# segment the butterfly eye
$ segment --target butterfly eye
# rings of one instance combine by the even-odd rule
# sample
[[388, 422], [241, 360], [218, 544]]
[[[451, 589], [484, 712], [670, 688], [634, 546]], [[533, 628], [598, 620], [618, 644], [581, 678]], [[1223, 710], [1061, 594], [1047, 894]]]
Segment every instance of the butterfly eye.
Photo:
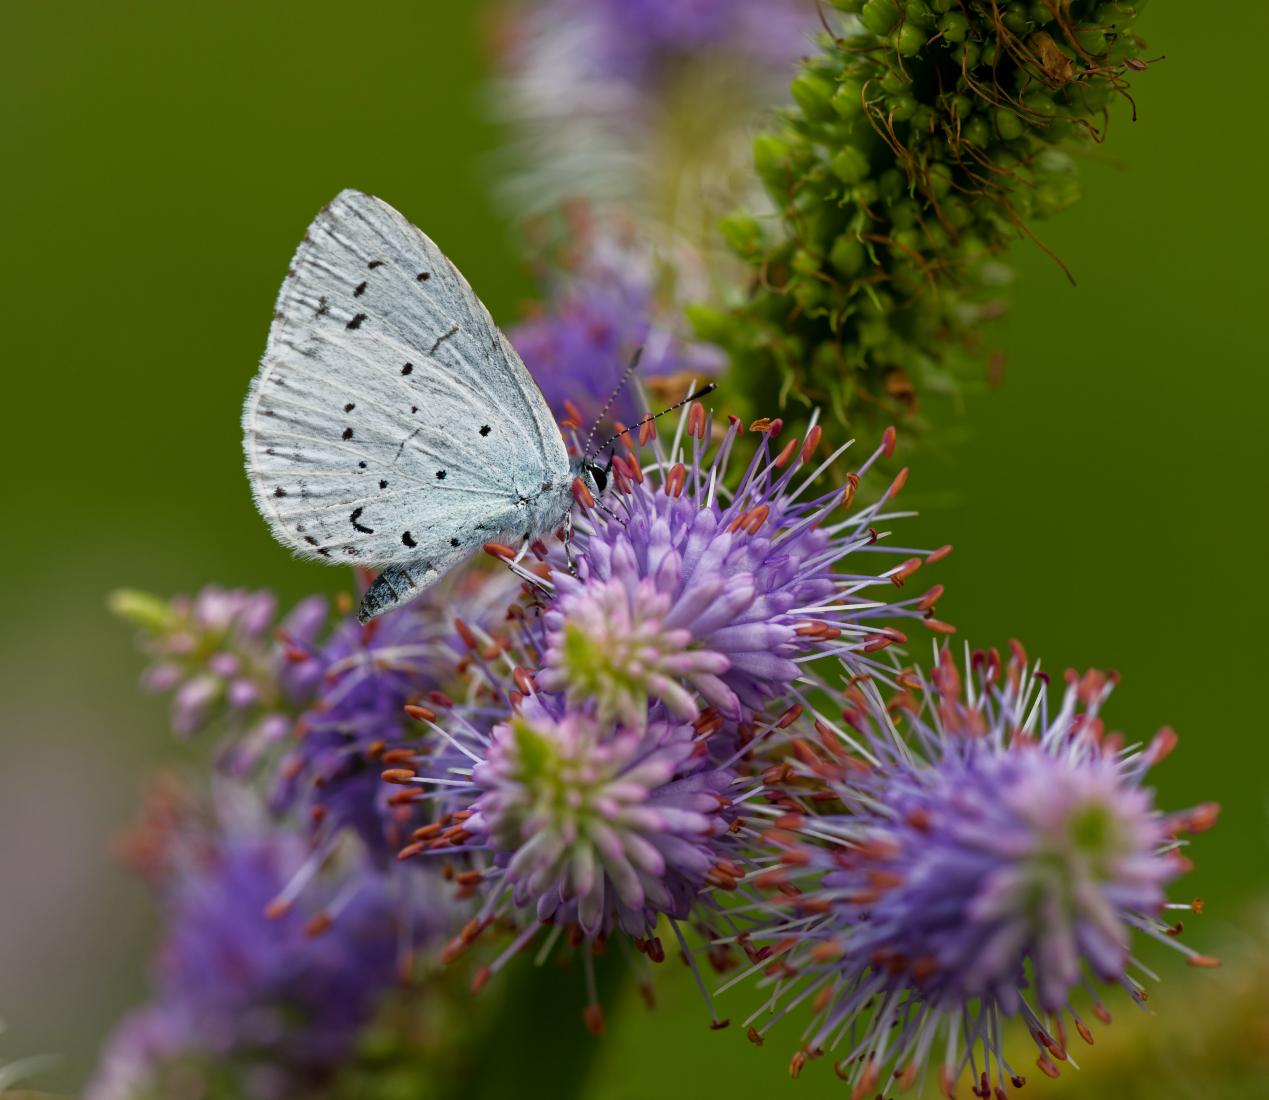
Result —
[[608, 479], [608, 475], [605, 469], [596, 465], [590, 465], [588, 470], [595, 482], [598, 489], [601, 494], [605, 491]]

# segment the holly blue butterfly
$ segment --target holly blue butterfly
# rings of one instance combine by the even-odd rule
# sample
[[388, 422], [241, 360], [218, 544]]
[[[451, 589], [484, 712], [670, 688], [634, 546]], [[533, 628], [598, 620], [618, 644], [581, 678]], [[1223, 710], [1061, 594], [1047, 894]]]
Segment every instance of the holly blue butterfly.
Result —
[[318, 214], [298, 248], [279, 295], [264, 357], [247, 397], [242, 419], [247, 472], [257, 506], [278, 541], [302, 557], [373, 567], [381, 571], [363, 598], [357, 617], [364, 622], [416, 596], [485, 542], [537, 538], [569, 520], [576, 478], [597, 498], [605, 486], [605, 470], [584, 457], [571, 459], [544, 397], [520, 358], [461, 274], [430, 239], [383, 200], [346, 189]]

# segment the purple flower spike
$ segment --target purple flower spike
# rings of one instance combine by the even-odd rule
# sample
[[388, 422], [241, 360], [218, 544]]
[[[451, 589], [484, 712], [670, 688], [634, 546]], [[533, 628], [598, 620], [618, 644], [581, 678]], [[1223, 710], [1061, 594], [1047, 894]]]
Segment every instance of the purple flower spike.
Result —
[[[1005, 669], [994, 652], [971, 661], [967, 692], [946, 649], [929, 683], [901, 670], [898, 695], [886, 706], [873, 680], [852, 687], [849, 715], [859, 736], [842, 731], [827, 760], [804, 752], [787, 794], [800, 808], [798, 788], [826, 780], [846, 812], [813, 818], [792, 813], [769, 836], [785, 864], [759, 885], [801, 889], [792, 906], [783, 892], [773, 898], [774, 918], [742, 937], [772, 991], [750, 1036], [757, 1041], [807, 993], [820, 991], [803, 1053], [839, 1052], [838, 1072], [854, 1084], [856, 1095], [872, 1095], [891, 1075], [910, 1085], [935, 1058], [946, 1095], [981, 1050], [975, 1094], [987, 1098], [1023, 1081], [1003, 1051], [1003, 1017], [1022, 1017], [1038, 1048], [1037, 1067], [1051, 1077], [1067, 1057], [1066, 1017], [1090, 1044], [1091, 1033], [1073, 1005], [1086, 996], [1094, 1017], [1110, 1022], [1090, 980], [1118, 983], [1139, 1003], [1145, 999], [1129, 944], [1137, 933], [1171, 945], [1199, 967], [1216, 963], [1180, 944], [1161, 914], [1169, 907], [1163, 889], [1186, 868], [1177, 836], [1215, 823], [1214, 805], [1171, 816], [1158, 811], [1143, 776], [1176, 742], [1168, 730], [1142, 749], [1105, 734], [1098, 713], [1114, 682], [1101, 674], [1071, 675], [1056, 713], [1050, 713], [1047, 679], [1029, 668], [1018, 646]], [[781, 953], [773, 971], [756, 944]], [[907, 714], [911, 725], [899, 736], [891, 716]]]

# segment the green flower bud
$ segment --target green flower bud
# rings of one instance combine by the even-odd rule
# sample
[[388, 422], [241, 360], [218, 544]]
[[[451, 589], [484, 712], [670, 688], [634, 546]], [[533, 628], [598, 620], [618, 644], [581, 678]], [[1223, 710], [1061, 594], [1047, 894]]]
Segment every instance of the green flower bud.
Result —
[[866, 0], [859, 13], [859, 20], [866, 29], [879, 36], [884, 35], [891, 31], [898, 22], [900, 13], [898, 7], [890, 0]]
[[833, 157], [832, 168], [835, 175], [845, 183], [855, 183], [866, 177], [869, 173], [869, 164], [867, 156], [857, 148], [849, 145], [844, 147]]

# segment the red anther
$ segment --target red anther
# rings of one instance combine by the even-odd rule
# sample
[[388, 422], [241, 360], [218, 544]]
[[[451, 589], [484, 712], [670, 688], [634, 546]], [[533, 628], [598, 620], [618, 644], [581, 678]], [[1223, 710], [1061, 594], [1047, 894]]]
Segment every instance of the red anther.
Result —
[[473, 976], [470, 987], [470, 991], [472, 995], [478, 995], [493, 975], [493, 971], [487, 966], [482, 966], [476, 970]]
[[290, 911], [292, 904], [289, 900], [279, 898], [273, 900], [267, 904], [263, 911], [264, 916], [269, 920], [277, 920], [284, 916]]
[[675, 463], [665, 476], [664, 488], [665, 494], [677, 498], [681, 496], [685, 485], [686, 475], [686, 470], [683, 464]]
[[793, 456], [798, 450], [800, 443], [799, 439], [793, 438], [784, 447], [777, 456], [774, 463], [777, 468], [782, 468]]
[[784, 729], [787, 728], [801, 715], [803, 708], [799, 702], [790, 706], [780, 717], [776, 723], [776, 728]]
[[901, 1070], [896, 1069], [893, 1075], [900, 1090], [906, 1091], [911, 1088], [915, 1080], [918, 1070], [917, 1064], [911, 1062]]
[[749, 1026], [746, 1033], [748, 1040], [755, 1045], [760, 1047], [764, 1045], [764, 1039], [754, 1026]]
[[629, 435], [630, 430], [624, 423], [619, 420], [613, 420], [614, 434], [614, 441], [619, 440], [628, 453], [634, 453]]
[[1198, 968], [1214, 969], [1222, 966], [1220, 958], [1198, 954], [1186, 956], [1186, 961], [1187, 965]]
[[323, 804], [314, 804], [310, 810], [310, 816], [312, 824], [319, 825], [323, 822], [328, 812], [328, 808]]
[[586, 509], [590, 509], [594, 507], [595, 503], [593, 496], [590, 491], [581, 478], [574, 478], [571, 487], [574, 498], [578, 505]]
[[931, 564], [941, 560], [948, 556], [953, 550], [952, 544], [947, 544], [929, 553], [925, 558], [926, 564]]
[[878, 869], [869, 872], [867, 877], [870, 886], [877, 891], [892, 889], [904, 884], [906, 880], [904, 875], [898, 872]]
[[514, 669], [513, 678], [520, 691], [526, 696], [536, 694], [537, 689], [532, 675], [530, 671], [522, 667], [518, 667]]
[[[492, 556], [501, 560], [509, 560], [514, 558], [516, 553], [514, 549], [503, 544], [495, 542], [488, 542], [483, 545], [484, 552]], [[575, 480], [575, 485], [579, 483], [579, 480]]]
[[847, 479], [847, 485], [844, 490], [840, 505], [843, 509], [848, 509], [852, 502], [860, 482], [859, 476], [855, 472], [850, 472], [846, 475]]
[[564, 417], [558, 423], [562, 436], [564, 431], [576, 431], [581, 429], [581, 421], [569, 417]]
[[1036, 1063], [1039, 1069], [1048, 1076], [1055, 1079], [1060, 1076], [1060, 1072], [1057, 1066], [1046, 1056], [1042, 1054], [1037, 1060]]
[[654, 419], [649, 418], [640, 422], [638, 440], [641, 448], [647, 445], [650, 440], [656, 437], [656, 428]]
[[694, 402], [688, 412], [688, 435], [704, 441], [705, 433], [706, 416], [704, 406]]
[[1207, 802], [1193, 808], [1184, 817], [1186, 832], [1193, 833], [1204, 832], [1214, 827], [1217, 823], [1221, 806], [1215, 802]]
[[789, 1067], [789, 1076], [795, 1080], [799, 1077], [807, 1060], [807, 1056], [805, 1052], [799, 1051], [792, 1056]]
[[814, 453], [818, 447], [822, 436], [822, 428], [817, 424], [810, 429], [803, 444], [801, 454], [801, 460], [803, 464], [809, 463]]
[[888, 426], [883, 433], [881, 447], [881, 452], [886, 457], [892, 457], [894, 452], [897, 434], [895, 426]]
[[788, 876], [782, 868], [777, 867], [766, 870], [755, 877], [752, 881], [759, 889], [777, 889], [788, 883]]
[[931, 611], [946, 590], [942, 584], [937, 584], [927, 591], [927, 592], [917, 604], [917, 608], [922, 611]]
[[924, 808], [917, 808], [910, 812], [907, 816], [905, 820], [908, 825], [920, 832], [924, 832], [928, 831], [931, 825], [931, 816], [928, 810]]
[[398, 850], [396, 857], [398, 861], [405, 861], [419, 854], [428, 847], [426, 841], [416, 841]]
[[287, 645], [284, 649], [284, 654], [287, 661], [291, 663], [301, 663], [310, 659], [310, 655], [305, 651], [293, 645]]
[[310, 919], [305, 926], [304, 932], [307, 937], [315, 938], [327, 932], [333, 926], [333, 920], [327, 912], [320, 912]]
[[747, 513], [741, 525], [750, 535], [757, 535], [768, 517], [770, 509], [768, 504], [764, 503], [756, 506]]
[[939, 1075], [939, 1086], [945, 1097], [949, 1100], [954, 1100], [955, 1096], [955, 1079], [951, 1072], [946, 1064], [940, 1066]]
[[949, 635], [956, 633], [956, 628], [950, 624], [934, 618], [926, 618], [921, 621], [926, 628], [936, 633]]
[[1158, 731], [1152, 739], [1148, 750], [1148, 754], [1151, 764], [1156, 764], [1167, 757], [1176, 747], [1179, 741], [1178, 736], [1172, 728], [1165, 726]]
[[769, 421], [767, 431], [768, 437], [772, 442], [779, 435], [783, 427], [783, 420], [780, 418], [776, 418]]
[[[722, 1019], [713, 1019], [710, 1024], [710, 1029], [716, 1031], [725, 1029], [730, 1026], [730, 1018], [726, 1018]], [[694, 406], [698, 408], [700, 406]]]
[[437, 716], [435, 712], [426, 707], [415, 704], [407, 704], [404, 708], [405, 713], [414, 720], [430, 722], [435, 720]]
[[897, 638], [888, 630], [880, 633], [874, 636], [867, 641], [863, 647], [863, 652], [868, 653], [878, 652], [903, 639]]
[[918, 558], [910, 558], [905, 561], [890, 577], [891, 582], [897, 587], [901, 587], [906, 580], [921, 567], [922, 561]]
[[772, 422], [770, 418], [763, 417], [752, 422], [749, 427], [749, 431], [762, 433], [766, 432], [770, 429]]
[[783, 850], [780, 855], [780, 862], [787, 866], [806, 866], [810, 864], [811, 860], [811, 856], [809, 851], [803, 849]]
[[589, 1004], [584, 1009], [583, 1018], [585, 1026], [592, 1035], [599, 1036], [604, 1033], [604, 1020], [602, 1008], [599, 1004]]
[[805, 820], [805, 815], [797, 811], [786, 813], [776, 818], [773, 823], [773, 827], [780, 830], [788, 830], [797, 831], [803, 827]]
[[627, 456], [626, 463], [627, 470], [634, 483], [642, 485], [645, 479], [641, 464], [637, 460], [635, 456]]
[[381, 762], [387, 765], [399, 764], [410, 765], [417, 755], [414, 750], [406, 748], [397, 748], [386, 752], [381, 755]]
[[851, 1094], [851, 1100], [863, 1100], [864, 1096], [874, 1090], [879, 1078], [879, 1069], [870, 1058], [869, 1062]]
[[439, 956], [440, 960], [443, 964], [448, 964], [453, 962], [468, 950], [470, 944], [460, 937], [456, 937], [447, 944], [441, 951]]
[[564, 399], [563, 406], [566, 416], [580, 423], [585, 419], [583, 412], [578, 407], [578, 406], [569, 399]]
[[477, 637], [468, 625], [461, 618], [454, 618], [454, 626], [456, 631], [467, 648], [473, 650], [477, 648], [479, 644]]
[[813, 769], [820, 766], [824, 763], [807, 742], [800, 738], [794, 738], [791, 743], [791, 747], [794, 753], [802, 763]]
[[816, 962], [827, 963], [836, 961], [845, 955], [845, 946], [838, 940], [827, 940], [815, 945], [809, 953], [809, 957]]
[[892, 497], [898, 494], [906, 483], [909, 475], [909, 468], [904, 466], [896, 476], [886, 494], [887, 497]]
[[425, 797], [426, 792], [420, 787], [414, 786], [404, 789], [390, 796], [387, 800], [388, 805], [394, 807], [408, 805]]
[[444, 827], [443, 823], [434, 822], [415, 829], [412, 834], [412, 839], [417, 840], [427, 840], [439, 834]]
[[1093, 1036], [1089, 1028], [1081, 1020], [1075, 1020], [1074, 1022], [1077, 1032], [1086, 1044], [1090, 1045], [1094, 1044]]
[[381, 772], [381, 778], [384, 782], [392, 784], [403, 785], [412, 783], [416, 775], [413, 769], [407, 768], [390, 768]]
[[1190, 904], [1190, 910], [1196, 914], [1200, 914], [1204, 911], [1205, 903], [1201, 897], [1195, 897]]

